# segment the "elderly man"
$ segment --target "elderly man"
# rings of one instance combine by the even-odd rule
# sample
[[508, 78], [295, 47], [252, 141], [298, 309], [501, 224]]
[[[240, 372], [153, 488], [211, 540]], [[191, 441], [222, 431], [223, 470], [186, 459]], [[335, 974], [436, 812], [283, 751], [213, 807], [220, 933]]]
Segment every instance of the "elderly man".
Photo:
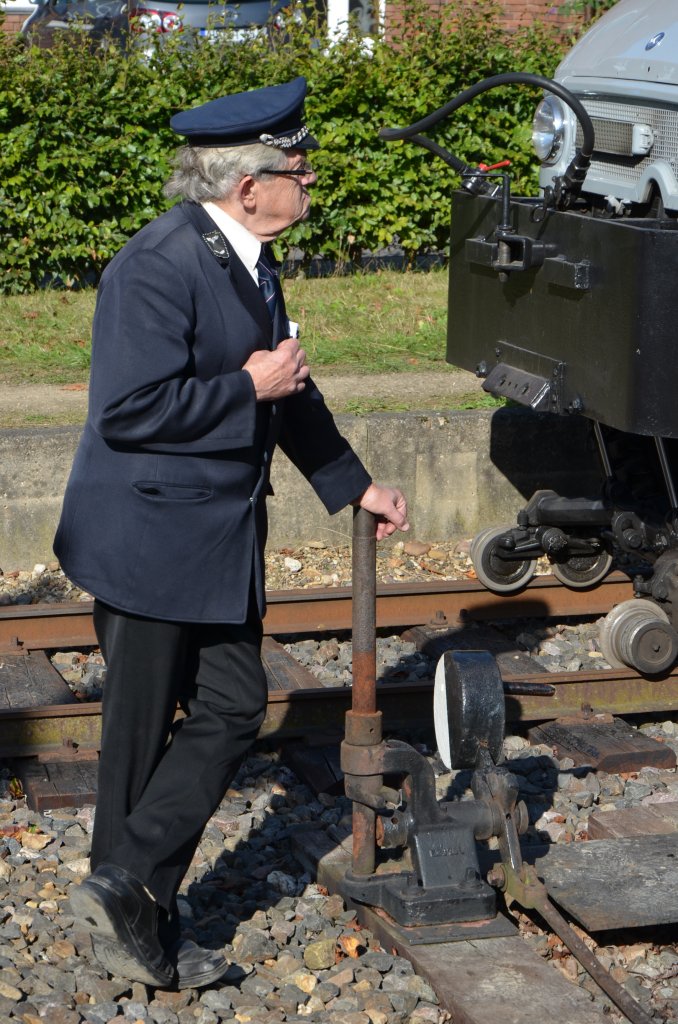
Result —
[[[377, 538], [408, 528], [405, 498], [398, 489], [376, 485], [339, 431], [312, 380], [294, 325], [289, 322], [267, 242], [309, 214], [310, 188], [317, 180], [306, 154], [318, 146], [303, 123], [304, 78], [289, 83], [224, 97], [176, 115], [170, 125], [187, 140], [166, 191], [184, 200], [143, 228], [119, 253], [101, 278], [94, 321], [89, 414], [68, 485], [54, 549], [68, 577], [95, 595], [94, 623], [107, 666], [98, 793], [89, 878], [72, 892], [73, 912], [90, 926], [95, 957], [112, 973], [160, 987], [199, 987], [217, 980], [228, 967], [224, 957], [180, 936], [176, 896], [207, 822], [219, 804], [264, 718], [268, 690], [260, 654], [265, 599], [263, 561], [271, 457], [278, 444], [308, 480], [331, 514], [353, 502], [377, 515]], [[174, 722], [177, 703], [186, 716]]]

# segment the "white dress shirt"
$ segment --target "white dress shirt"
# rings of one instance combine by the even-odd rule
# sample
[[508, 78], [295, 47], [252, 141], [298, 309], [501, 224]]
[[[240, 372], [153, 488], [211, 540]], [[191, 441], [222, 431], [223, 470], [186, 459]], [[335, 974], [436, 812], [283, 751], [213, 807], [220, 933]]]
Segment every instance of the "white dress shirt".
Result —
[[213, 202], [208, 201], [202, 204], [205, 210], [224, 234], [240, 259], [251, 275], [255, 283], [259, 285], [258, 274], [256, 268], [262, 249], [262, 243], [246, 228]]

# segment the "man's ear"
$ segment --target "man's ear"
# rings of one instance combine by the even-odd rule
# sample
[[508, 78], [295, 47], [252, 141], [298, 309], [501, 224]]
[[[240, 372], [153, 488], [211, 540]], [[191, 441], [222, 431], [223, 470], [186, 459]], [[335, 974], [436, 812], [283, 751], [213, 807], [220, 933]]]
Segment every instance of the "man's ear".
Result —
[[256, 205], [256, 193], [258, 183], [255, 178], [250, 175], [245, 175], [238, 184], [238, 194], [241, 202], [244, 208], [251, 212]]

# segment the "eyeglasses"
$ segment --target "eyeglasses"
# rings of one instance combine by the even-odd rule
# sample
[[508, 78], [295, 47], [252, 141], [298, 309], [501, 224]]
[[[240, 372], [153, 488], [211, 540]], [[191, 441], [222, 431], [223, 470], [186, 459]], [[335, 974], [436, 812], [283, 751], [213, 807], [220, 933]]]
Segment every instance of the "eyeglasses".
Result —
[[279, 175], [308, 176], [313, 173], [313, 167], [309, 164], [305, 164], [303, 167], [286, 169], [273, 169], [263, 168], [257, 173], [264, 174]]

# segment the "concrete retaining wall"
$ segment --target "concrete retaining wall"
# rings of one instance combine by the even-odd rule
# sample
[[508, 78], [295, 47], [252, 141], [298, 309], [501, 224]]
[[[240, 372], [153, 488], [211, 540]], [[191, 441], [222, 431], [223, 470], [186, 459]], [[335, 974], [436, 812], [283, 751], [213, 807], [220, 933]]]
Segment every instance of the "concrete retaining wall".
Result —
[[[569, 495], [595, 492], [599, 479], [595, 453], [587, 442], [588, 424], [584, 419], [561, 419], [520, 409], [491, 411], [390, 414], [336, 417], [340, 428], [378, 481], [400, 484], [409, 498], [413, 536], [423, 540], [445, 540], [472, 536], [483, 527], [514, 522], [517, 511], [535, 490], [548, 487]], [[51, 544], [59, 514], [61, 499], [80, 432], [79, 428], [55, 428], [43, 430], [0, 430], [0, 566], [5, 572], [53, 559]], [[298, 471], [278, 451], [274, 461], [272, 479], [275, 496], [269, 500], [270, 520], [269, 545], [274, 548], [299, 545], [314, 538], [332, 544], [348, 543], [351, 535], [351, 510], [330, 517]]]

